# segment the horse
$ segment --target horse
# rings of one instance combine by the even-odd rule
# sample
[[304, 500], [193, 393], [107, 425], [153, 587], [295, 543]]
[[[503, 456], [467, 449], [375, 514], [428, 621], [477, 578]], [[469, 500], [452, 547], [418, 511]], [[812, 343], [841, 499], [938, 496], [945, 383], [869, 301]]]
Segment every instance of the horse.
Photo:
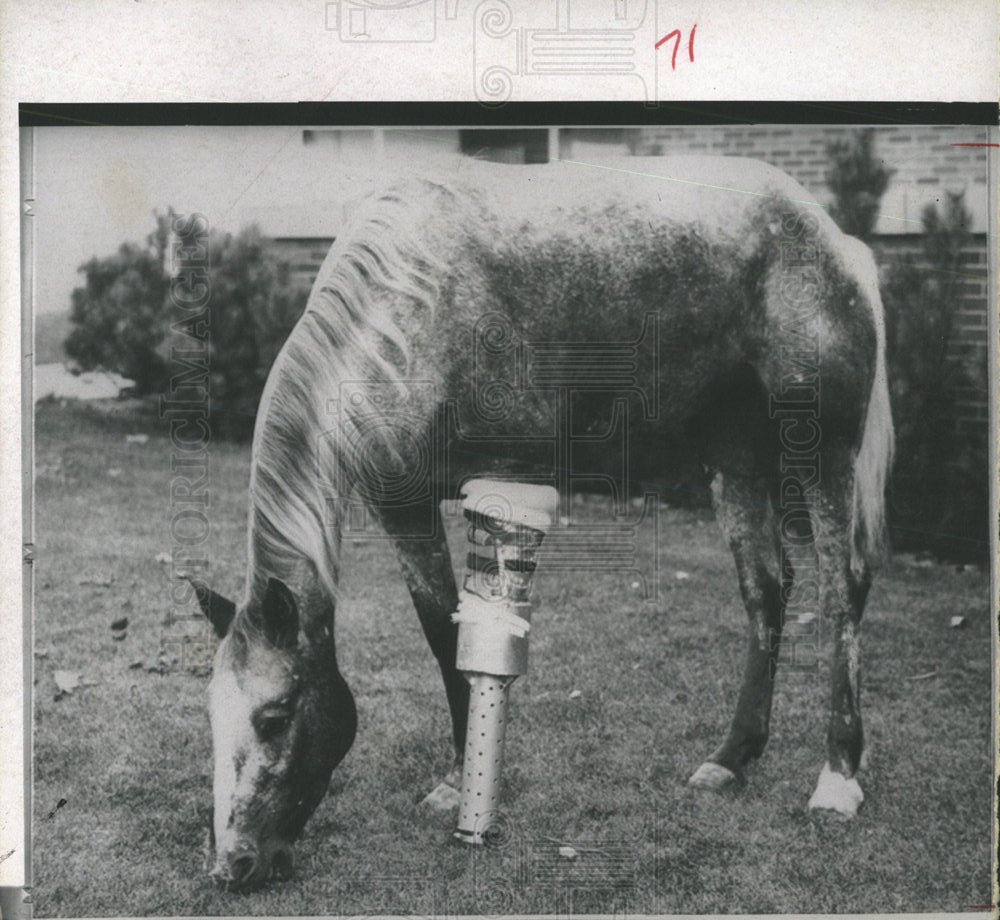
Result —
[[[805, 541], [816, 562], [819, 606], [833, 638], [826, 757], [810, 806], [853, 816], [864, 796], [857, 780], [863, 745], [860, 699], [859, 627], [867, 594], [885, 547], [884, 492], [894, 446], [877, 269], [870, 249], [842, 232], [797, 182], [768, 164], [738, 158], [685, 157], [517, 166], [464, 161], [445, 171], [398, 175], [360, 201], [323, 263], [303, 314], [277, 357], [264, 388], [253, 439], [249, 499], [249, 569], [239, 605], [194, 581], [199, 603], [220, 638], [208, 694], [214, 753], [214, 878], [232, 891], [249, 889], [292, 871], [292, 847], [356, 736], [357, 716], [351, 691], [338, 668], [334, 627], [345, 526], [361, 508], [391, 537], [420, 623], [443, 678], [458, 766], [465, 738], [469, 687], [455, 666], [457, 589], [443, 530], [441, 506], [471, 476], [553, 484], [566, 431], [589, 431], [615, 398], [633, 404], [629, 430], [654, 460], [669, 431], [681, 431], [706, 471], [716, 516], [733, 556], [750, 627], [741, 689], [729, 730], [688, 782], [717, 790], [733, 784], [765, 749], [784, 614], [796, 574], [788, 546]], [[636, 350], [629, 378], [602, 375], [600, 360], [652, 322], [655, 347]], [[788, 515], [794, 499], [805, 513]]]

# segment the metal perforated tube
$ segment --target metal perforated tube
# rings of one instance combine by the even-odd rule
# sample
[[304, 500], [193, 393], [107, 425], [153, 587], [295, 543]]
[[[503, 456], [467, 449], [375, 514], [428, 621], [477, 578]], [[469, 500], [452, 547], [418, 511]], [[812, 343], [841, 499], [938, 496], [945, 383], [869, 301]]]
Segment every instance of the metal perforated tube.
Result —
[[480, 844], [498, 815], [500, 800], [500, 786], [503, 762], [509, 692], [513, 678], [482, 674], [469, 674], [470, 690], [469, 722], [467, 730], [461, 793], [456, 836], [470, 843]]

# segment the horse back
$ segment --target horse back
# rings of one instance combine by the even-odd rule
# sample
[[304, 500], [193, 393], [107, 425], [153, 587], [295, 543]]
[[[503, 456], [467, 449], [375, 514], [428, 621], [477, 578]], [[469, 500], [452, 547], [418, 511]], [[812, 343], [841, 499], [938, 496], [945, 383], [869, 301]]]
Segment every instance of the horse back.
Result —
[[418, 213], [423, 243], [438, 265], [438, 290], [432, 316], [414, 317], [407, 303], [400, 304], [398, 319], [418, 346], [410, 373], [434, 381], [436, 392], [459, 402], [458, 416], [475, 431], [497, 431], [499, 412], [483, 411], [483, 393], [505, 410], [510, 430], [530, 425], [533, 413], [547, 424], [556, 390], [577, 385], [589, 359], [596, 376], [587, 392], [598, 390], [602, 367], [632, 349], [633, 376], [650, 391], [658, 419], [668, 425], [697, 412], [713, 381], [739, 365], [753, 365], [777, 386], [781, 351], [789, 347], [790, 329], [804, 312], [801, 298], [788, 293], [788, 275], [798, 272], [802, 286], [813, 289], [813, 322], [838, 335], [836, 343], [827, 335], [825, 361], [839, 373], [872, 336], [871, 308], [853, 284], [845, 239], [803, 188], [777, 169], [749, 159], [684, 157], [635, 159], [600, 167], [560, 163], [534, 167], [508, 167], [473, 163], [445, 182], [423, 177], [401, 183], [389, 194]]

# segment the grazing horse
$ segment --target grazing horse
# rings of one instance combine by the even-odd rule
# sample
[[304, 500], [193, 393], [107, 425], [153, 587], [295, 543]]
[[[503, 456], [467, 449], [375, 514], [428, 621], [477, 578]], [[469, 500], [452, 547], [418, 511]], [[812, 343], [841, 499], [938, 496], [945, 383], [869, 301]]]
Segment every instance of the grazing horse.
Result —
[[[304, 314], [276, 360], [262, 397], [253, 444], [247, 588], [238, 606], [196, 583], [199, 600], [220, 638], [208, 697], [214, 744], [214, 876], [232, 889], [247, 889], [291, 868], [291, 845], [325, 793], [332, 770], [352, 746], [357, 720], [352, 694], [337, 667], [334, 623], [342, 533], [359, 512], [373, 516], [393, 541], [421, 624], [444, 679], [458, 760], [463, 750], [469, 686], [455, 667], [457, 590], [438, 507], [471, 475], [554, 483], [567, 432], [590, 432], [619, 397], [627, 403], [630, 442], [654, 460], [669, 428], [686, 433], [708, 473], [716, 514], [733, 554], [750, 625], [743, 681], [730, 731], [691, 778], [691, 785], [718, 788], [732, 782], [765, 747], [785, 608], [796, 572], [785, 547], [805, 540], [815, 553], [819, 605], [833, 637], [831, 698], [825, 764], [810, 805], [852, 815], [860, 803], [859, 623], [883, 536], [884, 491], [893, 438], [886, 380], [883, 321], [875, 264], [868, 248], [843, 234], [795, 181], [768, 165], [738, 158], [684, 158], [516, 167], [461, 161], [446, 176], [405, 176], [362, 201], [322, 266]], [[629, 383], [602, 372], [601, 360], [652, 327], [654, 348], [636, 349]]]

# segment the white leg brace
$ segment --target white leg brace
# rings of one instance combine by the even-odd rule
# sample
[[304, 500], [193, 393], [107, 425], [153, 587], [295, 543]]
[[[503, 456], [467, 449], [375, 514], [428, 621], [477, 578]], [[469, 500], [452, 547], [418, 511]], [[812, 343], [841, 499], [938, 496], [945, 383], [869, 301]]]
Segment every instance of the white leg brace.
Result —
[[463, 511], [469, 523], [467, 569], [457, 611], [452, 619], [459, 624], [457, 666], [470, 682], [470, 702], [458, 822], [456, 838], [479, 845], [498, 816], [499, 794], [507, 716], [508, 690], [515, 677], [527, 671], [531, 608], [530, 597], [537, 552], [557, 506], [559, 496], [553, 487], [473, 479], [463, 489]]

